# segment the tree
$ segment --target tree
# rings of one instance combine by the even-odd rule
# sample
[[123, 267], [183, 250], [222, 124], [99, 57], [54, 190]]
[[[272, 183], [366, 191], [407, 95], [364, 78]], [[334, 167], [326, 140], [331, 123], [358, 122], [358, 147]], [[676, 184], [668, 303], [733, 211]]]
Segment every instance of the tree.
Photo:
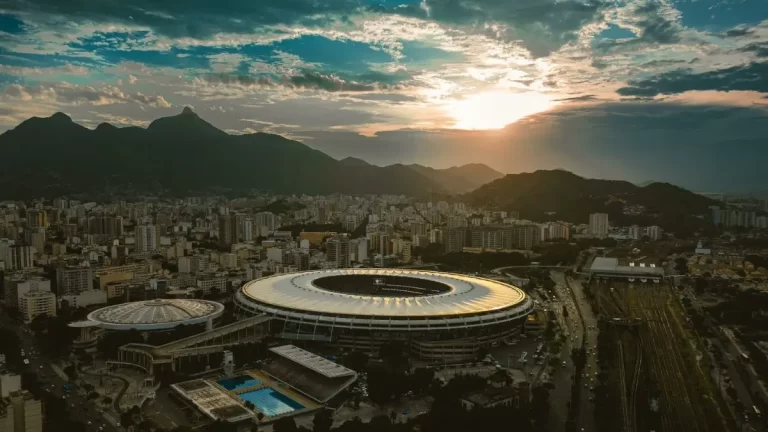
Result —
[[292, 417], [284, 417], [279, 419], [274, 423], [273, 428], [273, 432], [297, 432], [298, 430], [294, 420]]
[[327, 409], [322, 409], [316, 413], [313, 419], [313, 432], [330, 432], [333, 422], [332, 411]]
[[95, 400], [99, 398], [99, 394], [95, 392], [92, 392], [87, 395], [86, 399], [90, 401], [93, 400]]
[[358, 372], [361, 372], [365, 370], [368, 364], [369, 359], [368, 355], [361, 351], [356, 350], [351, 352], [344, 357], [344, 365], [349, 368]]
[[75, 366], [70, 364], [66, 367], [63, 370], [68, 377], [70, 381], [74, 381], [77, 380], [78, 376]]
[[125, 412], [121, 414], [120, 419], [121, 426], [126, 429], [126, 430], [134, 425], [133, 416], [130, 412]]
[[102, 405], [106, 408], [113, 404], [113, 399], [110, 397], [109, 396], [105, 396], [101, 401]]
[[433, 381], [435, 373], [433, 369], [429, 368], [416, 368], [413, 374], [412, 379], [412, 390], [416, 393], [422, 394], [426, 392], [429, 388]]
[[30, 329], [38, 335], [47, 329], [48, 323], [48, 314], [39, 314], [33, 318], [29, 325]]

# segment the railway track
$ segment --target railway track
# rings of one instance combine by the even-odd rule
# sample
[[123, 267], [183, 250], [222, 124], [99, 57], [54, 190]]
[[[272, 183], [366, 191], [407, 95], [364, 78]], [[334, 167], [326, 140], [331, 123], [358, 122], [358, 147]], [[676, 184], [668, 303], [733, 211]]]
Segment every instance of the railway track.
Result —
[[623, 430], [626, 432], [631, 432], [629, 418], [629, 407], [627, 395], [625, 362], [624, 358], [623, 345], [621, 342], [617, 344], [617, 348], [619, 359], [619, 374], [621, 386], [620, 387], [620, 394], [623, 423]]
[[[708, 384], [706, 375], [696, 362], [694, 353], [681, 322], [675, 315], [675, 295], [666, 284], [638, 285], [614, 283], [612, 292], [605, 288], [597, 290], [596, 295], [601, 315], [607, 319], [618, 318], [639, 319], [643, 322], [632, 330], [616, 330], [618, 378], [621, 384], [619, 390], [623, 429], [626, 432], [646, 432], [651, 426], [658, 432], [722, 432], [730, 429]], [[656, 399], [658, 409], [658, 418], [644, 415], [651, 412], [650, 398]], [[652, 417], [658, 424], [644, 424]]]

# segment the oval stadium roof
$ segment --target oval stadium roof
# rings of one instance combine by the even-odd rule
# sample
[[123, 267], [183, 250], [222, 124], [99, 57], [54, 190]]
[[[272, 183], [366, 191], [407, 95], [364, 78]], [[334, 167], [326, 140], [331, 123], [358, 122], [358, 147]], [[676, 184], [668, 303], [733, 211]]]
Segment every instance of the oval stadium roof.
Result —
[[[340, 269], [275, 275], [251, 281], [243, 286], [241, 293], [245, 298], [264, 304], [284, 309], [297, 310], [324, 314], [381, 317], [409, 317], [420, 318], [488, 313], [521, 305], [528, 298], [521, 289], [498, 281], [466, 275], [417, 270], [385, 269]], [[441, 283], [447, 287], [445, 292], [421, 296], [383, 296], [354, 294], [332, 291], [318, 287], [314, 282], [320, 278], [345, 275], [367, 275], [392, 280], [398, 276], [421, 279]]]

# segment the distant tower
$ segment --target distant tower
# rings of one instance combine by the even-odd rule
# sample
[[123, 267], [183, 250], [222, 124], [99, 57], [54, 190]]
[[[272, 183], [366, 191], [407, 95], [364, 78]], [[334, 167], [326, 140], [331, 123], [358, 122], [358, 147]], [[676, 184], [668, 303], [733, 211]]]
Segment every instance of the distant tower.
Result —
[[233, 376], [234, 372], [234, 359], [232, 351], [225, 350], [223, 353], [223, 369], [226, 376], [229, 377]]

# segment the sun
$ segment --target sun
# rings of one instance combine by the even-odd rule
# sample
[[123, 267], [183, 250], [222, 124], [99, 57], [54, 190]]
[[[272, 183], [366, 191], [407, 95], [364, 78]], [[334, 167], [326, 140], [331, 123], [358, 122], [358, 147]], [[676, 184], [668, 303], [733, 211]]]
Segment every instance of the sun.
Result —
[[556, 104], [550, 98], [543, 94], [534, 92], [525, 92], [517, 93], [506, 91], [495, 91], [470, 95], [460, 100], [453, 101], [444, 106], [449, 115], [455, 119], [455, 128], [464, 129], [500, 129], [523, 118], [552, 108]]

